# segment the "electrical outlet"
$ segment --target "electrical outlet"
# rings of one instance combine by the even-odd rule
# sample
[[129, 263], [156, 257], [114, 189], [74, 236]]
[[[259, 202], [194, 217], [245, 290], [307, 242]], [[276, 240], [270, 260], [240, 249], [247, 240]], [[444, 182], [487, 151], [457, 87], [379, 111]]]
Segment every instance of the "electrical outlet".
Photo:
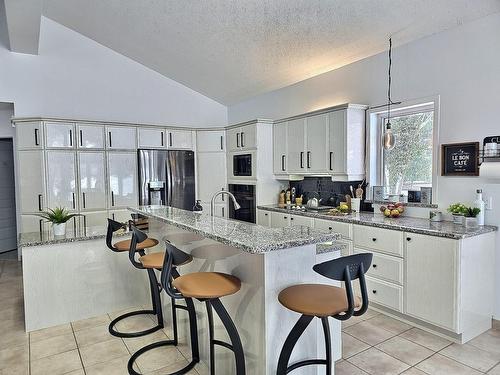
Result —
[[486, 197], [485, 202], [485, 209], [488, 210], [493, 210], [493, 198], [491, 197]]

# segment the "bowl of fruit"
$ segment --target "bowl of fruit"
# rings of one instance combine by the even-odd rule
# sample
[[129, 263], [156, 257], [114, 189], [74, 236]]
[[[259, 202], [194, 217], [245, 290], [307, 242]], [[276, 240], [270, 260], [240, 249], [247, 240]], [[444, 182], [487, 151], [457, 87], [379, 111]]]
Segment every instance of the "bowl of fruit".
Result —
[[402, 203], [398, 202], [398, 203], [391, 204], [393, 203], [386, 205], [388, 206], [381, 206], [380, 209], [384, 216], [388, 218], [397, 218], [401, 216], [404, 212], [405, 209]]

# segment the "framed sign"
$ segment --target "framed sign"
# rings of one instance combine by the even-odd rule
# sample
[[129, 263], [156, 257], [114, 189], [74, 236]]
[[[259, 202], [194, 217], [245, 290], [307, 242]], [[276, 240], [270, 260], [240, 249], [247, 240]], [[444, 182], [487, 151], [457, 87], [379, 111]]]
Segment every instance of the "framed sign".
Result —
[[479, 176], [479, 142], [471, 142], [469, 143], [465, 143], [445, 144], [441, 146], [442, 151], [441, 176]]

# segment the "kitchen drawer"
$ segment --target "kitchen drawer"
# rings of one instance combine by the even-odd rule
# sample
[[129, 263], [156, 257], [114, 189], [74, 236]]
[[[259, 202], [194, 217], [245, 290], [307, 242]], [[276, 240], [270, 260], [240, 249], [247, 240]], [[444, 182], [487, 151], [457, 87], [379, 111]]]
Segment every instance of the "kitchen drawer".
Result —
[[373, 278], [369, 276], [365, 276], [367, 288], [369, 301], [388, 307], [397, 311], [402, 312], [403, 300], [403, 287], [387, 282]]
[[333, 221], [329, 220], [319, 219], [314, 219], [314, 228], [322, 230], [329, 230], [333, 232], [341, 234], [344, 239], [352, 239], [352, 224]]
[[[373, 259], [372, 264], [367, 273], [370, 276], [396, 283], [402, 285], [403, 283], [403, 259], [396, 257], [375, 252], [371, 252], [373, 255]], [[368, 251], [359, 248], [354, 248], [354, 254], [365, 253]]]
[[313, 226], [313, 219], [309, 217], [307, 217], [296, 215], [290, 215], [290, 225], [293, 226], [304, 226], [312, 228]]
[[360, 225], [353, 225], [353, 238], [355, 247], [361, 247], [371, 249], [385, 253], [392, 254], [402, 257], [403, 253], [403, 233], [404, 232]]

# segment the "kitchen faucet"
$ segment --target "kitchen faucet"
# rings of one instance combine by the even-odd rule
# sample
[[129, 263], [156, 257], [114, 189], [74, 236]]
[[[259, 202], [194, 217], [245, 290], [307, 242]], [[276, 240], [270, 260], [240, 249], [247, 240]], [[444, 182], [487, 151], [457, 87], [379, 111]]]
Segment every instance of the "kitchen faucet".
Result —
[[217, 192], [212, 196], [211, 200], [210, 209], [210, 215], [213, 216], [214, 216], [215, 203], [215, 199], [220, 195], [227, 194], [232, 200], [234, 205], [234, 209], [238, 211], [241, 207], [236, 200], [235, 196], [230, 192], [228, 191], [222, 190]]

